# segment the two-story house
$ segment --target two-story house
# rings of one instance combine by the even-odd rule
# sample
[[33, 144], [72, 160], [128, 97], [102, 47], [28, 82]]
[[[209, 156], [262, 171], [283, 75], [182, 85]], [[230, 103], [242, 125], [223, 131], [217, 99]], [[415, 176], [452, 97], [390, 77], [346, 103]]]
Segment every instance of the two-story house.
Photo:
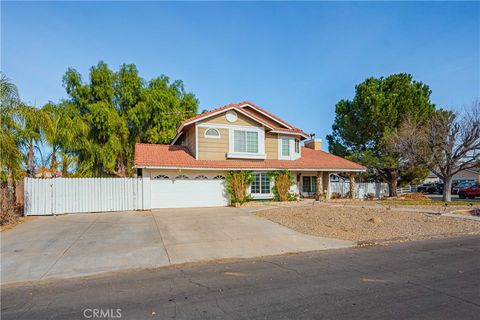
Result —
[[[363, 166], [321, 150], [321, 141], [312, 139], [303, 131], [250, 102], [243, 102], [236, 104], [230, 104], [190, 118], [182, 122], [175, 137], [169, 145], [151, 144], [136, 144], [135, 149], [135, 167], [139, 176], [150, 177], [152, 208], [215, 206], [228, 205], [229, 200], [225, 188], [224, 180], [227, 172], [233, 170], [248, 170], [254, 172], [254, 181], [248, 191], [254, 199], [271, 199], [273, 182], [268, 178], [268, 173], [275, 170], [289, 169], [295, 178], [295, 184], [291, 190], [304, 196], [314, 196], [318, 185], [322, 185], [327, 196], [329, 195], [330, 174], [340, 172], [360, 172], [366, 170]], [[322, 183], [317, 184], [318, 179], [322, 179]]]

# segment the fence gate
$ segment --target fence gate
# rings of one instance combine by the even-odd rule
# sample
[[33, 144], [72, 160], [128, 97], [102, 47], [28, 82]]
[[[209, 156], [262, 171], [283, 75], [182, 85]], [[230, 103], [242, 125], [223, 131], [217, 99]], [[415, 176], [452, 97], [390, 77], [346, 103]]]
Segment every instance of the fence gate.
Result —
[[25, 215], [46, 215], [70, 213], [136, 210], [148, 209], [149, 203], [144, 202], [144, 190], [148, 188], [149, 179], [137, 178], [65, 178], [43, 179], [26, 178], [24, 185], [24, 211]]

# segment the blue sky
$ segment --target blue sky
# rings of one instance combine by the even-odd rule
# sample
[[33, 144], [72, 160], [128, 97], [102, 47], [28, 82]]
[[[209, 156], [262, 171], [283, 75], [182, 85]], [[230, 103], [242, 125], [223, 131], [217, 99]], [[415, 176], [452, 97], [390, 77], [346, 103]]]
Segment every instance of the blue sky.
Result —
[[61, 82], [62, 76], [68, 67], [74, 67], [88, 79], [88, 69], [102, 59], [115, 71], [121, 63], [136, 63], [142, 77], [148, 79], [163, 74], [183, 80], [188, 91], [195, 93], [200, 102], [200, 109], [210, 109], [234, 102], [250, 100], [310, 133], [314, 132], [323, 139], [330, 131], [334, 116], [334, 107], [337, 100], [353, 97], [355, 85], [370, 76], [387, 76], [392, 73], [407, 72], [431, 86], [433, 103], [448, 108], [463, 108], [480, 96], [480, 2], [395, 3], [389, 2], [296, 3], [292, 2], [234, 3], [138, 3], [116, 2], [77, 3], [59, 2], [31, 3], [2, 1], [1, 24], [1, 70], [16, 83], [24, 100], [39, 107], [49, 100], [57, 101], [66, 96]]

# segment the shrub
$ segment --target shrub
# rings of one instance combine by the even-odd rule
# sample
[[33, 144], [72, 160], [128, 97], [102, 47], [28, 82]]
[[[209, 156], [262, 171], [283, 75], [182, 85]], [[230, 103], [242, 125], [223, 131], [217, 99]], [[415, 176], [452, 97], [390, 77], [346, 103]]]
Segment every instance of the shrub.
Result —
[[253, 181], [253, 174], [249, 171], [230, 171], [226, 176], [225, 181], [226, 179], [226, 188], [228, 193], [229, 193], [232, 204], [242, 204], [246, 202], [251, 200], [251, 197], [246, 192], [248, 187]]
[[6, 205], [7, 206], [3, 206], [1, 211], [0, 212], [0, 226], [2, 227], [10, 224], [14, 224], [21, 216], [20, 208], [18, 206]]
[[371, 193], [369, 193], [365, 195], [364, 198], [364, 199], [369, 200], [373, 200], [375, 198], [375, 194]]
[[281, 170], [279, 171], [275, 171], [269, 174], [269, 178], [274, 180], [274, 186], [272, 189], [273, 194], [276, 201], [293, 201], [297, 200], [297, 195], [290, 192], [290, 187], [296, 182], [288, 170]]
[[331, 197], [331, 199], [341, 199], [342, 197], [341, 193], [337, 192], [332, 192]]

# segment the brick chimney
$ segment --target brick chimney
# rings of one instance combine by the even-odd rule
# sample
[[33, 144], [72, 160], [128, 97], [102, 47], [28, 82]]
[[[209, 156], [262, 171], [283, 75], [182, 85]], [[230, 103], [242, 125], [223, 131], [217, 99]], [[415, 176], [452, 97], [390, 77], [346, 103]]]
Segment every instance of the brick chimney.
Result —
[[304, 145], [307, 149], [308, 148], [315, 150], [321, 150], [322, 144], [322, 140], [320, 139], [312, 139], [304, 141]]

